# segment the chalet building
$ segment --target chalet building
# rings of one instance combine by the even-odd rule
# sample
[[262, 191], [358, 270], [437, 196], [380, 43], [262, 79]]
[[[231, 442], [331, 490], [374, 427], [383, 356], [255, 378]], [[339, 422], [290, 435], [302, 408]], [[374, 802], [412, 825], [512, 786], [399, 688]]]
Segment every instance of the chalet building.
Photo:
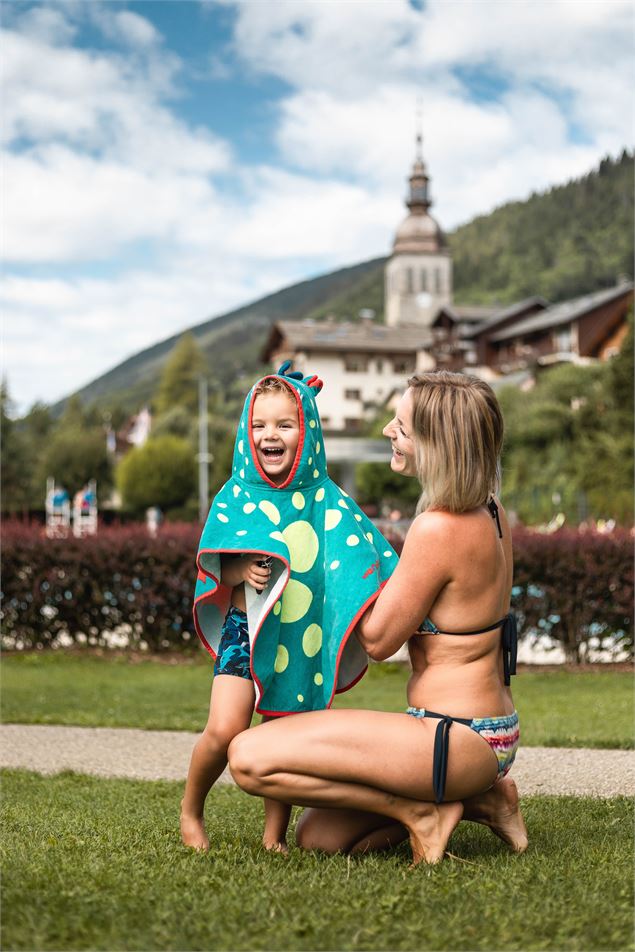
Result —
[[547, 366], [562, 362], [584, 363], [593, 360], [605, 360], [618, 353], [627, 329], [627, 316], [633, 301], [633, 283], [627, 281], [610, 288], [553, 305], [538, 297], [526, 300], [485, 318], [482, 322], [468, 322], [444, 308], [433, 323], [434, 342], [431, 352], [438, 367], [453, 370], [471, 369], [481, 375], [494, 377], [537, 366]]
[[294, 368], [306, 374], [317, 374], [326, 384], [319, 398], [321, 422], [326, 432], [357, 433], [366, 419], [373, 418], [395, 390], [403, 390], [404, 381], [414, 372], [433, 369], [435, 363], [428, 352], [433, 339], [429, 330], [419, 327], [389, 327], [368, 321], [337, 323], [333, 320], [322, 321], [280, 322], [273, 325], [262, 357], [275, 368], [288, 359], [292, 360]]
[[484, 329], [495, 327], [500, 330], [506, 328], [518, 320], [544, 310], [550, 305], [543, 297], [532, 297], [516, 303], [503, 309], [494, 307], [446, 306], [440, 310], [432, 324], [433, 341], [431, 353], [438, 368], [454, 371], [460, 371], [466, 368], [474, 368], [485, 363], [479, 348], [480, 336]]

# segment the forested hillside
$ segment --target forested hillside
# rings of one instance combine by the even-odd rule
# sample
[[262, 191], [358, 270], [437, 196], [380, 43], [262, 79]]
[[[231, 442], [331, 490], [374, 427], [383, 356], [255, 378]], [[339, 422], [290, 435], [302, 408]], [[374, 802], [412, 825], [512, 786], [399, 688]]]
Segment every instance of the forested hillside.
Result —
[[510, 203], [459, 228], [449, 239], [454, 261], [455, 300], [459, 303], [487, 303], [496, 300], [507, 304], [535, 293], [555, 302], [615, 284], [618, 275], [633, 275], [634, 235], [634, 157], [624, 152], [619, 160], [604, 159], [597, 170], [566, 185], [553, 188], [524, 202]]
[[[633, 275], [634, 191], [634, 155], [624, 152], [619, 159], [604, 159], [596, 170], [580, 179], [532, 196], [527, 201], [510, 203], [457, 229], [448, 236], [454, 263], [454, 297], [457, 304], [508, 303], [537, 293], [554, 302], [615, 284], [619, 275]], [[225, 315], [190, 328], [205, 356], [210, 378], [226, 388], [237, 375], [255, 375], [260, 368], [259, 355], [271, 323], [276, 320], [321, 319], [332, 313], [338, 320], [357, 320], [360, 308], [373, 308], [378, 321], [383, 321], [383, 277], [385, 258], [380, 258], [297, 284]], [[173, 337], [139, 353], [79, 391], [83, 403], [98, 402], [101, 407], [118, 405], [131, 411], [151, 399], [158, 375], [178, 338]]]

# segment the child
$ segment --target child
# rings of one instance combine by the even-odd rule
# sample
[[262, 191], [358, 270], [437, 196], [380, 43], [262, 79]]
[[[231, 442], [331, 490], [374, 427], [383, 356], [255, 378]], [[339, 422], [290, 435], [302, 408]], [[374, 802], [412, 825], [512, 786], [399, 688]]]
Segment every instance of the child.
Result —
[[[215, 497], [202, 535], [197, 562], [199, 568], [194, 613], [197, 632], [216, 661], [208, 723], [193, 752], [182, 805], [181, 832], [184, 844], [201, 849], [210, 848], [202, 816], [207, 793], [226, 765], [229, 742], [249, 726], [254, 708], [266, 717], [328, 708], [336, 691], [348, 690], [365, 672], [368, 659], [356, 640], [350, 637], [357, 622], [397, 564], [395, 553], [358, 507], [328, 478], [321, 429], [315, 398], [322, 385], [315, 377], [303, 379], [301, 374], [287, 374], [288, 362], [277, 374], [263, 378], [252, 389], [244, 405], [235, 446], [232, 476]], [[264, 847], [284, 851], [290, 807], [265, 799]]]

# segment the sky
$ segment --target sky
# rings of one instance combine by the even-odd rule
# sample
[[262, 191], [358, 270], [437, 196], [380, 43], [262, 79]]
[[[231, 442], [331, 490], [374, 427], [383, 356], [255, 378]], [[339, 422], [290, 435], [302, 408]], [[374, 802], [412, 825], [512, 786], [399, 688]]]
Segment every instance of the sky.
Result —
[[2, 262], [3, 361], [15, 413], [24, 413], [34, 401], [54, 403], [143, 348], [216, 315], [305, 278], [389, 253], [395, 229], [405, 214], [406, 181], [414, 156], [417, 104], [421, 104], [424, 158], [431, 178], [432, 212], [445, 230], [591, 170], [602, 157], [633, 147], [633, 7], [630, 0], [171, 0], [136, 2], [89, 0], [41, 3], [2, 0]]

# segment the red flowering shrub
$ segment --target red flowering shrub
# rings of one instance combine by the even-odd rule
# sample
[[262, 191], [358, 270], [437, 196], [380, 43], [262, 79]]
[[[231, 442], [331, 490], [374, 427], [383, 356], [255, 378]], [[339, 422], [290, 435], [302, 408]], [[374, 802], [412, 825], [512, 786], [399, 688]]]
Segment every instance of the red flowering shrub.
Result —
[[2, 620], [4, 646], [47, 647], [55, 643], [82, 642], [99, 645], [126, 644], [137, 646], [143, 641], [152, 650], [160, 651], [184, 646], [193, 639], [192, 598], [196, 575], [195, 558], [200, 530], [194, 525], [165, 525], [155, 539], [141, 526], [100, 530], [96, 536], [79, 539], [47, 539], [40, 529], [26, 528], [18, 524], [7, 524], [3, 532], [3, 597]]
[[[196, 573], [195, 558], [200, 530], [196, 525], [164, 525], [156, 538], [151, 538], [143, 526], [101, 529], [97, 536], [81, 539], [49, 540], [40, 529], [9, 523], [3, 529], [2, 632], [5, 647], [19, 646], [29, 648], [75, 643], [140, 646], [143, 642], [150, 650], [165, 651], [196, 643], [191, 610]], [[512, 604], [519, 618], [521, 632], [547, 633], [560, 642], [571, 660], [581, 660], [581, 647], [591, 639], [632, 648], [633, 563], [631, 538], [626, 530], [604, 535], [565, 530], [548, 535], [518, 529], [514, 534], [515, 570]], [[394, 539], [393, 544], [400, 552], [401, 541]]]
[[633, 566], [633, 541], [627, 529], [605, 534], [564, 529], [552, 534], [542, 534], [521, 530], [514, 531], [514, 583], [512, 602], [521, 623], [521, 630], [531, 629], [551, 635], [562, 645], [570, 661], [580, 661], [585, 643], [596, 638], [601, 645], [614, 646], [618, 644], [632, 652], [633, 642], [632, 620], [634, 587]]
[[[514, 551], [514, 585], [512, 591], [512, 606], [518, 617], [520, 634], [547, 634], [562, 645], [569, 661], [581, 661], [586, 643], [597, 638], [597, 647], [621, 647], [632, 653], [633, 643], [632, 617], [634, 588], [633, 567], [633, 543], [629, 532], [623, 529], [607, 534], [564, 529], [552, 534], [545, 534], [517, 528], [513, 533]], [[390, 539], [397, 552], [401, 552], [402, 540]]]

